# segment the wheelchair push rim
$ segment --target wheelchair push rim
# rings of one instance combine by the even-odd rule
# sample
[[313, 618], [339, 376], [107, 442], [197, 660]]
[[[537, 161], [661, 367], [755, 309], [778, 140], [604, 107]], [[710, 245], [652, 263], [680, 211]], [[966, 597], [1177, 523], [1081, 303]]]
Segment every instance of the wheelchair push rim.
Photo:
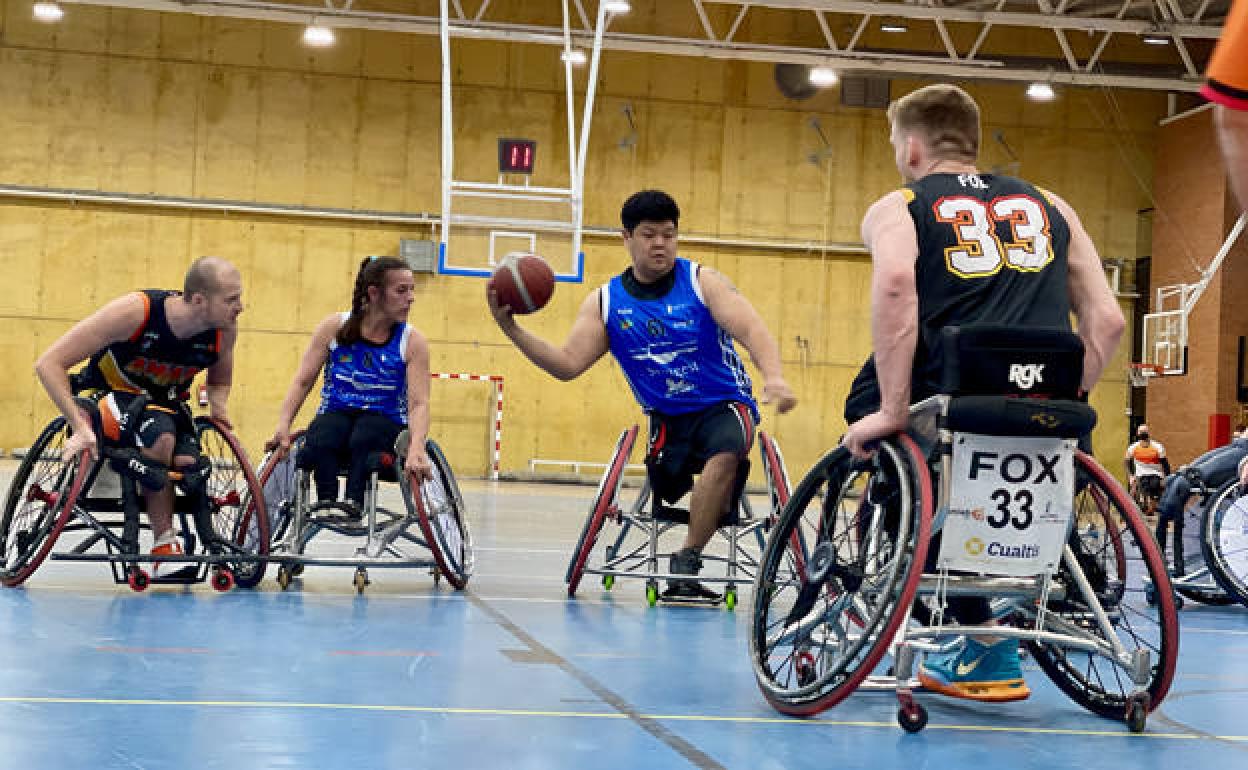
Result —
[[[789, 715], [810, 715], [832, 707], [853, 692], [879, 663], [906, 617], [918, 588], [930, 536], [932, 489], [924, 458], [908, 435], [884, 441], [870, 463], [856, 462], [845, 448], [837, 448], [823, 457], [799, 483], [770, 535], [754, 585], [754, 611], [749, 643], [751, 661], [760, 690], [774, 708]], [[876, 473], [892, 473], [898, 504], [894, 520], [882, 501], [872, 501], [867, 490]], [[807, 576], [826, 569], [827, 580], [808, 584]], [[860, 481], [857, 499], [846, 493]], [[876, 579], [866, 573], [877, 566]]]
[[[68, 463], [61, 460], [61, 450], [69, 431], [65, 417], [58, 417], [47, 426], [29, 449], [11, 484], [0, 526], [0, 541], [4, 550], [4, 566], [0, 571], [0, 584], [11, 587], [18, 586], [31, 576], [47, 557], [72, 514], [91, 466], [90, 454], [85, 450]], [[24, 533], [28, 538], [25, 544], [9, 542], [13, 537], [19, 540]]]
[[[233, 432], [216, 418], [200, 416], [194, 420], [202, 454], [208, 455], [213, 468], [205, 490], [209, 496], [211, 522], [216, 534], [240, 555], [265, 556], [270, 552], [271, 532], [265, 506], [263, 488], [244, 449]], [[253, 588], [263, 580], [267, 564], [262, 558], [229, 563], [236, 587]], [[221, 444], [210, 449], [208, 436], [216, 434]]]
[[[439, 572], [457, 590], [463, 590], [471, 577], [474, 561], [472, 541], [465, 515], [463, 499], [451, 468], [439, 446], [431, 439], [426, 440], [426, 449], [434, 475], [434, 480], [414, 484], [412, 479], [402, 467], [406, 459], [406, 432], [401, 435], [396, 443], [395, 452], [400, 469], [398, 476], [403, 496], [410, 513], [414, 513]], [[431, 483], [441, 486], [439, 505], [430, 505], [428, 487]]]
[[[1139, 689], [1147, 695], [1147, 710], [1157, 709], [1172, 684], [1178, 648], [1178, 624], [1173, 589], [1161, 554], [1134, 501], [1109, 474], [1084, 452], [1075, 452], [1077, 483], [1075, 517], [1099, 516], [1116, 531], [1106, 538], [1104, 548], [1114, 548], [1127, 558], [1121, 589], [1108, 596], [1104, 609], [1112, 618], [1117, 641], [1127, 650], [1146, 650], [1149, 654], [1148, 684], [1138, 686], [1120, 663], [1102, 654], [1029, 641], [1028, 646], [1036, 661], [1054, 683], [1075, 702], [1094, 713], [1110, 719], [1129, 721], [1138, 702]], [[1047, 613], [1096, 635], [1100, 630], [1089, 618], [1089, 608], [1079, 605], [1080, 598], [1067, 596], [1066, 606], [1049, 606]], [[1145, 601], [1143, 578], [1147, 578], [1155, 589], [1152, 601]], [[1146, 574], [1137, 578], [1128, 571], [1141, 563]]]
[[565, 575], [568, 597], [574, 597], [584, 574], [585, 568], [602, 528], [606, 515], [617, 503], [619, 489], [625, 467], [631, 454], [640, 426], [634, 425], [620, 434], [610, 465], [605, 469]]

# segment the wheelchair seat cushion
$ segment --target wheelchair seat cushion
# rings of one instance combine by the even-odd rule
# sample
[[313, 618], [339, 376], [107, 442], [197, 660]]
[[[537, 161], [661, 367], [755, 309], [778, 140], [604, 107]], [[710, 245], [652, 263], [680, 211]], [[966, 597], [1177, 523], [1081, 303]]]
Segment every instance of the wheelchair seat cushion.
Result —
[[948, 430], [999, 436], [1079, 438], [1092, 430], [1098, 420], [1095, 411], [1084, 402], [1055, 399], [1022, 398], [1003, 396], [962, 396], [951, 399], [945, 418], [945, 426]]
[[[369, 473], [376, 471], [380, 481], [397, 483], [398, 479], [397, 472], [398, 461], [394, 452], [384, 451], [369, 452], [366, 467]], [[310, 448], [305, 444], [299, 451], [296, 457], [296, 467], [302, 470], [309, 471], [313, 470], [316, 464], [316, 448]], [[337, 470], [338, 476], [344, 477], [348, 476], [350, 457], [347, 450], [343, 449], [336, 454]]]
[[1069, 330], [1056, 328], [1022, 328], [1015, 326], [975, 324], [943, 328], [941, 342], [942, 372], [942, 392], [953, 396], [972, 395], [1006, 395], [1039, 396], [1060, 399], [1077, 399], [1081, 383], [1084, 348], [1081, 338]]

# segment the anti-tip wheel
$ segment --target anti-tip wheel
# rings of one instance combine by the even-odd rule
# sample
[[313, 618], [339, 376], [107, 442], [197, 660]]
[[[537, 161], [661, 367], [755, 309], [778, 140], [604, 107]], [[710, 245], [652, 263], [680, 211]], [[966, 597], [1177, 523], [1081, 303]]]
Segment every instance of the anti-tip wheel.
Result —
[[915, 703], [912, 707], [904, 707], [900, 708], [897, 714], [898, 724], [908, 733], [914, 734], [922, 731], [928, 723], [928, 714], [926, 709], [920, 704]]
[[728, 611], [735, 611], [738, 596], [735, 587], [729, 586], [725, 592], [724, 596], [725, 606]]
[[230, 590], [234, 587], [236, 581], [233, 572], [223, 567], [222, 569], [216, 570], [212, 576], [211, 582], [212, 588], [219, 592], [226, 592]]
[[146, 571], [138, 567], [132, 567], [129, 571], [127, 577], [127, 582], [130, 588], [136, 592], [143, 592], [150, 586], [150, 576]]
[[646, 596], [649, 607], [654, 607], [657, 603], [659, 593], [657, 584], [653, 581], [649, 581], [646, 586]]
[[1148, 713], [1148, 698], [1147, 694], [1132, 695], [1127, 702], [1124, 720], [1130, 732], [1135, 733], [1142, 733], [1146, 728]]
[[285, 565], [279, 567], [276, 579], [281, 590], [285, 591], [291, 583], [292, 579], [292, 570]]
[[353, 582], [358, 594], [362, 594], [369, 583], [367, 572], [364, 568], [358, 568], [355, 573]]

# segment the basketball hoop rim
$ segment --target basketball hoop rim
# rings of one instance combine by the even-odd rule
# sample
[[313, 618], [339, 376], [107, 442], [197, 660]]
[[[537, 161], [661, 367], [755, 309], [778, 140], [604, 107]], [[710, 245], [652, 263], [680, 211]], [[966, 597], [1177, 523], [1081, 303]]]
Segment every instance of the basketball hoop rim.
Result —
[[1129, 378], [1132, 386], [1137, 387], [1146, 386], [1149, 379], [1156, 377], [1162, 376], [1164, 372], [1164, 368], [1159, 365], [1140, 362], [1133, 362], [1128, 365]]

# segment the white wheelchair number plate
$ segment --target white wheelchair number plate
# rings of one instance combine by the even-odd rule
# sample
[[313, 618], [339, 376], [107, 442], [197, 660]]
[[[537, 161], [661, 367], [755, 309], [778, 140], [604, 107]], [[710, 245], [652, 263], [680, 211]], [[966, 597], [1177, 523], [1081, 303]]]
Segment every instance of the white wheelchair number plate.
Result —
[[1057, 570], [1069, 528], [1074, 495], [1073, 442], [1065, 439], [1000, 437], [963, 433], [954, 433], [949, 510], [943, 529], [942, 543], [937, 563], [939, 568], [996, 575], [1029, 576]]

